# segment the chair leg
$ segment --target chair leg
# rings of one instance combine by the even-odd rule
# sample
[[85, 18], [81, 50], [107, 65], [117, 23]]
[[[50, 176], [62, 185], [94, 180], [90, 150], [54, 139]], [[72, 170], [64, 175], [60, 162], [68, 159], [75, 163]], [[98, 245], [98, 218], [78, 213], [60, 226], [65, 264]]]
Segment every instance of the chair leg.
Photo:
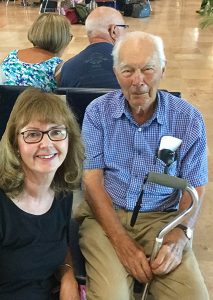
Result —
[[150, 11], [152, 11], [152, 8], [149, 0], [147, 0], [148, 3], [150, 7]]
[[41, 14], [42, 8], [42, 4], [41, 2], [39, 10], [39, 14]]
[[44, 6], [44, 11], [43, 11], [45, 14], [46, 10], [48, 3], [49, 0], [46, 0], [45, 7]]
[[61, 1], [59, 1], [61, 0], [57, 1], [57, 10], [60, 16], [61, 12]]

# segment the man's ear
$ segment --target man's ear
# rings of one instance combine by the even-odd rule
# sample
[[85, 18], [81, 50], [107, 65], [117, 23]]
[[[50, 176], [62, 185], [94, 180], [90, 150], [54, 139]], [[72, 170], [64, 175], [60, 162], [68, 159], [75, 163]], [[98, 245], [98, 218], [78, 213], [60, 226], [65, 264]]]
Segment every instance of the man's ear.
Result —
[[163, 78], [165, 73], [165, 69], [167, 68], [163, 67], [162, 70], [161, 78]]
[[109, 28], [109, 33], [111, 38], [113, 42], [115, 42], [117, 38], [116, 27], [116, 25], [111, 25]]
[[164, 77], [164, 75], [166, 67], [167, 61], [165, 61], [165, 65], [162, 69], [162, 76], [160, 77]]

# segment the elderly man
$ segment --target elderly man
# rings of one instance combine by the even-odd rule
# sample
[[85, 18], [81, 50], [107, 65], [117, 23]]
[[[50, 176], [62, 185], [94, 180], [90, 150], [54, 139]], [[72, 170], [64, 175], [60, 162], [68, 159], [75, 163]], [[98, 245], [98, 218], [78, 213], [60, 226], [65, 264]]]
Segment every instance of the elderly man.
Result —
[[90, 45], [76, 56], [68, 60], [63, 66], [61, 73], [61, 87], [85, 87], [106, 88], [110, 88], [114, 89], [119, 88], [119, 85], [114, 74], [113, 69], [112, 52], [115, 41], [124, 33], [127, 26], [124, 22], [123, 18], [119, 11], [109, 7], [98, 7], [91, 12], [87, 18], [85, 25]]
[[176, 159], [168, 168], [168, 174], [184, 178], [197, 190], [201, 205], [208, 177], [207, 173], [206, 136], [204, 123], [200, 112], [189, 103], [166, 92], [157, 91], [165, 69], [165, 59], [163, 43], [160, 37], [141, 32], [126, 33], [116, 44], [113, 53], [115, 73], [122, 90], [109, 93], [93, 101], [87, 108], [83, 125], [83, 136], [86, 152], [86, 158], [84, 166], [84, 182], [87, 202], [84, 202], [77, 215], [83, 219], [80, 229], [80, 245], [86, 260], [88, 300], [125, 300], [134, 299], [132, 290], [133, 278], [145, 283], [152, 281], [150, 292], [156, 300], [178, 300], [182, 299], [205, 300], [209, 299], [207, 290], [192, 250], [190, 246], [190, 238], [198, 216], [199, 210], [188, 218], [182, 225], [175, 228], [166, 235], [161, 248], [155, 260], [151, 264], [149, 258], [155, 237], [161, 228], [183, 210], [189, 206], [190, 198], [186, 192], [181, 195], [176, 190], [149, 183], [145, 184], [142, 204], [134, 227], [130, 226], [130, 222], [135, 204], [141, 192], [142, 184], [146, 175], [151, 171], [163, 173], [165, 168], [165, 163], [155, 156], [165, 136], [182, 142], [176, 150]]

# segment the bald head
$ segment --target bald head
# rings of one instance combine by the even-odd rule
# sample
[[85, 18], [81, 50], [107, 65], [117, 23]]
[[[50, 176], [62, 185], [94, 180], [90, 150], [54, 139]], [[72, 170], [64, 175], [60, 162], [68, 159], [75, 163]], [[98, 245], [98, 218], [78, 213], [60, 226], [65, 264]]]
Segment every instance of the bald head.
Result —
[[[94, 38], [96, 37], [100, 37], [105, 39], [109, 39], [109, 34], [114, 33], [115, 33], [115, 37], [114, 35], [115, 40], [120, 37], [123, 32], [123, 28], [116, 28], [115, 24], [120, 24], [120, 25], [124, 24], [124, 20], [120, 12], [113, 8], [109, 7], [101, 6], [103, 7], [98, 7], [91, 12], [87, 18], [85, 24], [86, 29], [89, 40]], [[112, 29], [115, 31], [110, 31]]]

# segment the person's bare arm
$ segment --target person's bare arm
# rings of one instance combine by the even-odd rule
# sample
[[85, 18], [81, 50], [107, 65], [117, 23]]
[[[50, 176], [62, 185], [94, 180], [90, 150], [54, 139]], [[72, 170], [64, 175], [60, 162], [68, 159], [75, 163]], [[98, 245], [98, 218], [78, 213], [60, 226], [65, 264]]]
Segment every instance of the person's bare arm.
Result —
[[132, 276], [142, 282], [148, 282], [152, 277], [152, 275], [149, 263], [144, 253], [143, 248], [139, 245], [131, 238], [123, 227], [118, 218], [113, 207], [111, 199], [109, 195], [106, 191], [103, 184], [103, 170], [99, 169], [92, 170], [85, 170], [84, 173], [83, 180], [85, 188], [86, 199], [96, 219], [102, 227], [106, 233], [116, 252], [121, 262], [128, 272], [132, 274]]
[[[183, 250], [188, 240], [184, 233], [182, 229], [176, 228], [166, 235], [162, 246], [156, 258], [151, 265], [152, 270], [154, 274], [161, 275], [169, 273], [173, 270], [181, 263]], [[198, 218], [199, 213], [201, 208], [205, 192], [205, 186], [201, 186], [196, 188], [199, 198], [199, 205], [195, 213], [193, 214], [182, 224], [193, 229]], [[189, 194], [185, 192], [180, 202], [179, 210], [180, 212], [184, 210], [190, 206], [191, 200]]]
[[60, 300], [80, 300], [79, 292], [78, 289], [78, 285], [74, 276], [74, 272], [72, 267], [72, 263], [71, 254], [68, 248], [67, 254], [65, 259], [64, 264], [59, 270], [60, 275], [61, 279], [60, 292]]
[[58, 64], [55, 70], [55, 79], [57, 83], [57, 85], [60, 85], [61, 76], [61, 72], [64, 62], [60, 62], [62, 63]]

